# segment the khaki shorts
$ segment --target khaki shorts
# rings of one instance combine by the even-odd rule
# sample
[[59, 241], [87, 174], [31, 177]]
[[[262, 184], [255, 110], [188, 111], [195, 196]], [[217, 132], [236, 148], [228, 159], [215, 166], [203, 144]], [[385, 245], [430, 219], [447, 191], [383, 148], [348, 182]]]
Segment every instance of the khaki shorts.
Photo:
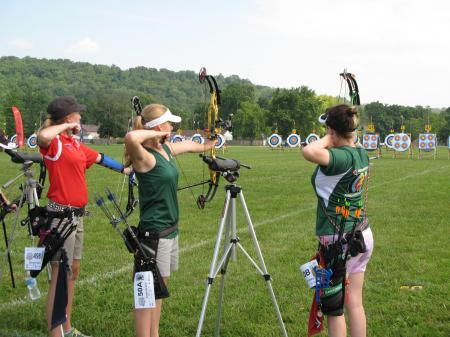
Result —
[[[83, 224], [83, 218], [75, 216], [73, 218], [73, 223], [77, 227], [65, 241], [63, 247], [67, 253], [68, 263], [70, 267], [74, 259], [80, 260], [82, 255], [83, 239], [84, 235]], [[54, 256], [50, 262], [55, 263], [59, 261], [62, 255], [59, 250]], [[53, 219], [51, 227], [52, 228], [56, 226], [59, 223], [60, 219]], [[69, 220], [65, 218], [62, 223], [60, 228]]]
[[175, 238], [169, 239], [165, 239], [163, 238], [159, 239], [157, 255], [157, 265], [160, 271], [162, 277], [169, 277], [171, 272], [178, 270], [179, 256], [178, 234]]

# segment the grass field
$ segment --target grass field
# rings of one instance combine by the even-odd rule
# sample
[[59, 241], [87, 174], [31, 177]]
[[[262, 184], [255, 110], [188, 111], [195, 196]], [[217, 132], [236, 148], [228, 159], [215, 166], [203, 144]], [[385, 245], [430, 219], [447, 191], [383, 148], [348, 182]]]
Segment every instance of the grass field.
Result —
[[[450, 336], [450, 239], [450, 162], [447, 158], [448, 148], [441, 147], [436, 160], [422, 159], [392, 158], [390, 154], [372, 162], [368, 210], [375, 241], [375, 251], [366, 273], [365, 302], [369, 336]], [[316, 199], [310, 184], [310, 178], [314, 165], [305, 161], [298, 150], [275, 151], [257, 147], [230, 147], [224, 156], [238, 159], [253, 166], [251, 170], [242, 169], [239, 181], [251, 214], [259, 241], [289, 336], [305, 336], [312, 294], [299, 273], [299, 265], [307, 261], [315, 251], [314, 223]], [[85, 244], [81, 271], [77, 285], [72, 322], [77, 328], [96, 337], [125, 337], [134, 335], [133, 314], [133, 299], [131, 281], [132, 258], [91, 197], [106, 186], [116, 191], [120, 176], [96, 165], [88, 174], [91, 216], [85, 219]], [[179, 192], [180, 212], [180, 269], [171, 277], [169, 287], [172, 296], [164, 303], [160, 332], [162, 336], [182, 337], [195, 335], [220, 215], [225, 195], [222, 182], [215, 199], [202, 210], [198, 210], [189, 190]], [[262, 278], [242, 254], [238, 254], [238, 260], [230, 263], [226, 278], [221, 330], [223, 336], [281, 336], [277, 319]], [[6, 266], [0, 285], [0, 336], [46, 336], [45, 305], [47, 286], [44, 273], [37, 278], [43, 297], [35, 302], [29, 301], [24, 283], [23, 248], [30, 245], [25, 228], [19, 227], [13, 244], [12, 255], [18, 288], [12, 290]], [[188, 154], [178, 159], [191, 184], [202, 179], [202, 164], [196, 155]], [[218, 283], [218, 279], [213, 285], [203, 331], [204, 337], [213, 335]], [[19, 173], [20, 165], [11, 163], [5, 154], [0, 154], [0, 184]], [[238, 232], [243, 246], [254, 253], [250, 238], [244, 225], [242, 209], [238, 207]], [[122, 146], [95, 147], [119, 160]], [[5, 191], [12, 198], [18, 193], [18, 184]], [[404, 285], [421, 285], [423, 289], [407, 290]], [[192, 189], [196, 196], [201, 193], [202, 187]], [[2, 238], [0, 245], [2, 259], [5, 245]], [[180, 186], [187, 183], [180, 174]], [[136, 223], [137, 211], [130, 220]], [[6, 227], [11, 229], [11, 218]]]

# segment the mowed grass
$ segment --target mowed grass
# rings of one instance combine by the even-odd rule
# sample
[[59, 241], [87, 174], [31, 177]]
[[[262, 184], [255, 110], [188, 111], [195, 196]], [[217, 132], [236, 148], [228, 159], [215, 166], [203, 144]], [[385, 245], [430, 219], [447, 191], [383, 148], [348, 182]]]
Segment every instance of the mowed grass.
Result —
[[[449, 294], [450, 264], [449, 242], [450, 234], [450, 162], [447, 158], [448, 148], [441, 147], [436, 160], [403, 157], [393, 159], [390, 153], [372, 162], [368, 211], [375, 239], [375, 251], [367, 271], [364, 297], [369, 336], [450, 336]], [[273, 286], [289, 336], [305, 336], [312, 294], [299, 274], [299, 267], [313, 255], [317, 246], [314, 229], [316, 199], [309, 181], [314, 165], [305, 161], [298, 150], [275, 151], [259, 147], [230, 147], [224, 155], [252, 165], [252, 170], [242, 169], [238, 183], [242, 187], [268, 271], [273, 276]], [[117, 174], [96, 165], [87, 172], [90, 195], [89, 209], [91, 216], [85, 219], [85, 241], [81, 272], [77, 284], [72, 322], [77, 328], [95, 337], [121, 337], [134, 336], [132, 278], [132, 258], [118, 236], [94, 202], [93, 195], [108, 186], [117, 192], [123, 179]], [[196, 206], [192, 193], [197, 196], [203, 191], [201, 187], [179, 192], [180, 214], [180, 269], [170, 277], [169, 289], [172, 296], [164, 302], [160, 331], [162, 336], [194, 336], [197, 326], [225, 194], [223, 179], [214, 200], [201, 211]], [[263, 279], [239, 250], [238, 259], [230, 262], [226, 277], [221, 329], [221, 336], [281, 336], [279, 325]], [[38, 283], [43, 296], [39, 301], [30, 302], [24, 282], [23, 249], [31, 243], [24, 227], [18, 226], [11, 251], [18, 288], [12, 289], [6, 264], [0, 287], [0, 336], [46, 336], [45, 306], [47, 288], [45, 272], [39, 276]], [[180, 186], [202, 180], [203, 165], [197, 155], [190, 154], [179, 157], [179, 163], [188, 180], [180, 173]], [[203, 332], [204, 337], [214, 335], [219, 279], [212, 286]], [[11, 163], [7, 155], [0, 154], [0, 182], [4, 183], [19, 172], [20, 165]], [[244, 247], [255, 257], [253, 246], [244, 221], [242, 209], [238, 203], [238, 234]], [[94, 147], [120, 160], [122, 146]], [[6, 190], [11, 198], [18, 193], [18, 184]], [[405, 286], [420, 285], [423, 289], [405, 290]], [[137, 224], [138, 214], [137, 210], [129, 220]], [[7, 221], [7, 230], [11, 231], [11, 216]], [[5, 244], [0, 244], [3, 259]], [[126, 187], [122, 196], [126, 200]]]

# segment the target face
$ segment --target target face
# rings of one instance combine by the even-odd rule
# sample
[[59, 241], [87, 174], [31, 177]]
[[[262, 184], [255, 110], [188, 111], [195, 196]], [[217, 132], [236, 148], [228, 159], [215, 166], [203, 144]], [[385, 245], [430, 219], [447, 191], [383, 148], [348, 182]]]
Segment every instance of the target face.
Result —
[[398, 134], [396, 134], [394, 135], [394, 139], [392, 144], [392, 148], [396, 151], [403, 152], [409, 149], [411, 144], [411, 140], [409, 136], [409, 135], [402, 133]]
[[390, 134], [386, 136], [384, 142], [387, 147], [392, 148], [393, 148], [393, 143], [395, 135], [394, 134]]
[[309, 144], [320, 139], [321, 138], [317, 135], [313, 133], [312, 133], [308, 135], [305, 141], [306, 141], [307, 144]]
[[372, 151], [377, 149], [378, 148], [379, 140], [379, 136], [376, 134], [364, 134], [363, 137], [363, 147], [368, 151]]
[[450, 150], [450, 135], [448, 138], [448, 147]]
[[419, 143], [418, 145], [420, 150], [425, 152], [434, 150], [435, 148], [436, 150], [436, 134], [426, 133], [419, 135]]
[[204, 144], [204, 138], [199, 134], [194, 134], [191, 138], [191, 140], [199, 144]]
[[219, 134], [218, 134], [217, 138], [217, 142], [215, 146], [216, 149], [218, 149], [222, 148], [225, 144], [225, 139], [223, 135]]
[[178, 143], [184, 141], [184, 137], [180, 135], [176, 134], [178, 135], [174, 135], [171, 140], [172, 143]]
[[273, 148], [280, 146], [282, 141], [281, 137], [277, 134], [271, 134], [273, 135], [269, 136], [268, 141], [269, 146], [271, 146]]
[[36, 134], [32, 134], [31, 136], [30, 134], [30, 138], [29, 136], [27, 140], [27, 145], [28, 147], [33, 149], [37, 147], [37, 136]]
[[301, 140], [300, 136], [297, 134], [290, 134], [287, 139], [286, 141], [289, 147], [296, 147], [300, 146]]
[[16, 143], [17, 136], [15, 133], [10, 139], [10, 143]]

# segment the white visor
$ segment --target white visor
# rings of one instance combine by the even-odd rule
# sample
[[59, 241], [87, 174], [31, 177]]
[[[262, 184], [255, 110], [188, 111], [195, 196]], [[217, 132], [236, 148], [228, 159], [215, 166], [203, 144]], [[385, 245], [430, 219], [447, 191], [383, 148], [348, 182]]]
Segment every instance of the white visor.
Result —
[[0, 147], [2, 147], [4, 149], [13, 150], [17, 148], [18, 147], [16, 143], [12, 142], [9, 142], [8, 145], [3, 145], [5, 144], [0, 143]]
[[150, 129], [157, 126], [162, 124], [168, 121], [175, 123], [177, 123], [181, 122], [181, 117], [175, 115], [174, 116], [168, 108], [167, 111], [161, 116], [155, 119], [148, 122], [144, 125], [145, 127]]
[[318, 119], [319, 123], [324, 124], [325, 124], [327, 119], [327, 115], [325, 114], [321, 114], [323, 115], [320, 115]]

